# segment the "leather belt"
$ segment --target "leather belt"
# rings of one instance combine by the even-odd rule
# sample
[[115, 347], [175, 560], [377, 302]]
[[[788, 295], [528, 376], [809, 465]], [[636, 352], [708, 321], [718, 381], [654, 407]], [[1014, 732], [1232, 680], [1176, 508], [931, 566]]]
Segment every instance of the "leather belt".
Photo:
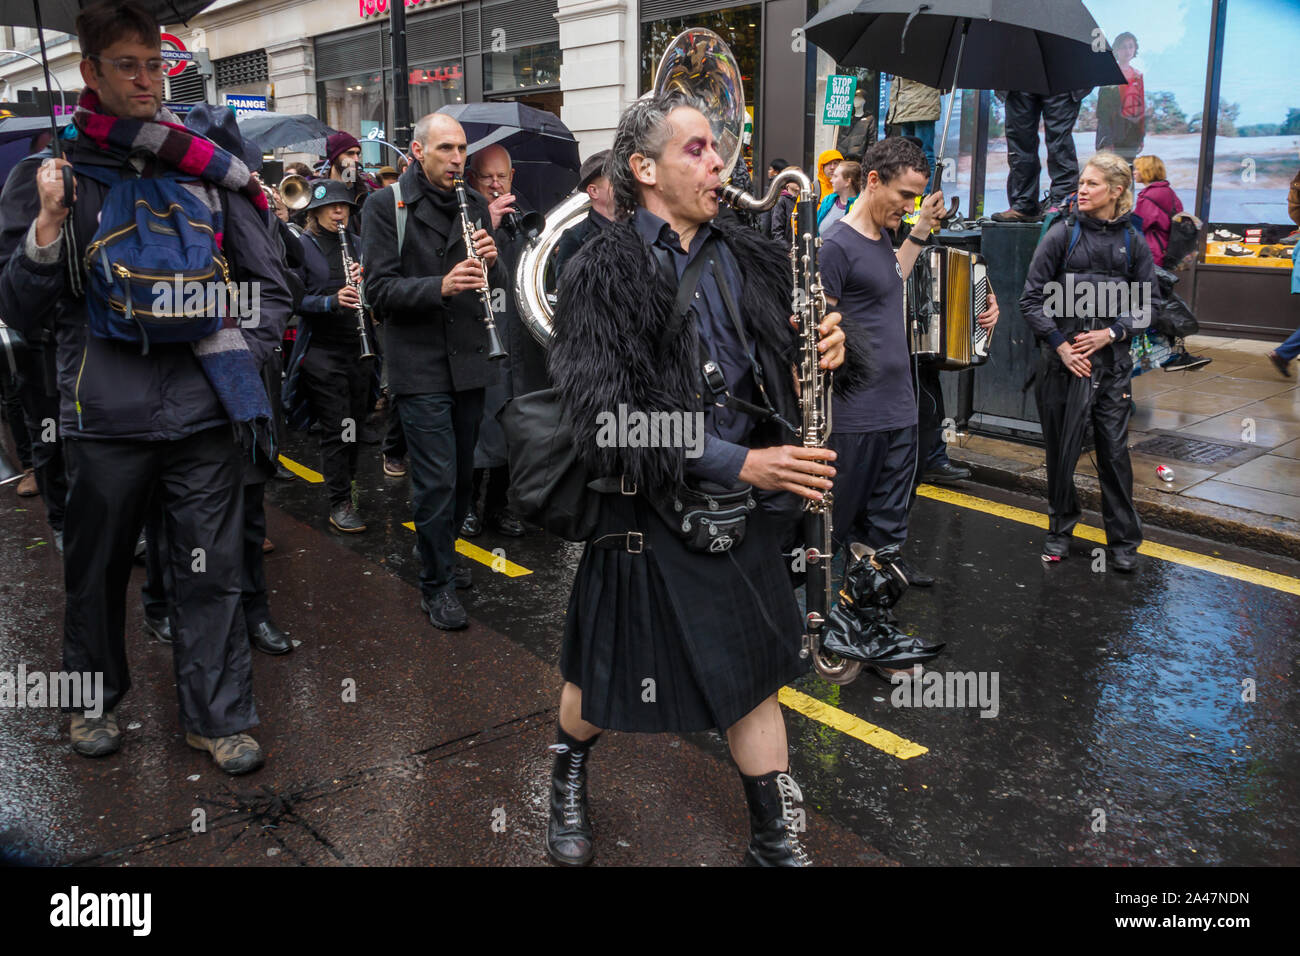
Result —
[[589, 543], [593, 546], [604, 549], [625, 551], [631, 554], [640, 554], [653, 548], [645, 542], [643, 533], [635, 531], [607, 534], [594, 539]]

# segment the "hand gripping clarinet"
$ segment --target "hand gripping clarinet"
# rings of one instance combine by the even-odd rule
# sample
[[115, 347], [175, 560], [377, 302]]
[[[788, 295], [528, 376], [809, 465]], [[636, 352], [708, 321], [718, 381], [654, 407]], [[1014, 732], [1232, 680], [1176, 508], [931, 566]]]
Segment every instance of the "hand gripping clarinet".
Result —
[[463, 235], [468, 257], [480, 265], [484, 283], [478, 293], [482, 308], [484, 324], [488, 333], [489, 345], [489, 359], [498, 360], [507, 357], [507, 353], [503, 347], [496, 329], [491, 299], [490, 280], [486, 261], [475, 253], [473, 237], [474, 228], [469, 219], [468, 200], [464, 178], [456, 175], [453, 181], [460, 214]]
[[[351, 254], [345, 227], [339, 227], [338, 233], [342, 258], [347, 284], [357, 289], [360, 295], [360, 284], [354, 281], [352, 277], [354, 260]], [[356, 308], [357, 328], [360, 340], [361, 359], [371, 358], [375, 356], [367, 333], [365, 310], [364, 305], [360, 305]]]
[[[755, 212], [773, 207], [785, 186], [796, 182], [800, 188], [796, 219], [799, 231], [794, 235], [792, 254], [794, 269], [793, 310], [799, 320], [799, 381], [802, 422], [799, 436], [804, 448], [824, 448], [831, 429], [831, 385], [833, 372], [820, 369], [819, 329], [828, 309], [817, 266], [817, 249], [821, 241], [816, 232], [816, 204], [811, 181], [798, 169], [785, 169], [775, 177], [764, 197], [758, 200], [731, 185], [723, 186], [723, 197], [735, 207]], [[846, 684], [858, 677], [862, 664], [821, 649], [820, 637], [833, 597], [831, 568], [832, 496], [828, 491], [820, 501], [804, 500], [803, 552], [794, 557], [805, 565], [806, 629], [801, 657], [811, 657], [818, 675], [834, 683]]]

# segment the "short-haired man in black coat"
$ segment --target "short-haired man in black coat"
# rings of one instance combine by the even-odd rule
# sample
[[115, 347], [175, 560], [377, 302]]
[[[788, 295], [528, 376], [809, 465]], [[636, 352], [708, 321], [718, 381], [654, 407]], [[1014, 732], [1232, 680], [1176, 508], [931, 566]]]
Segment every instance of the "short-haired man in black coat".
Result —
[[[435, 628], [464, 629], [469, 621], [453, 588], [471, 586], [469, 569], [456, 564], [454, 540], [469, 506], [475, 445], [484, 402], [484, 387], [496, 377], [489, 365], [487, 335], [478, 291], [483, 285], [481, 264], [468, 258], [453, 181], [465, 172], [467, 144], [464, 130], [453, 118], [434, 112], [417, 121], [412, 148], [415, 159], [395, 184], [370, 195], [362, 231], [368, 302], [385, 319], [388, 381], [408, 443], [414, 517], [423, 567], [421, 575], [422, 606]], [[493, 288], [503, 288], [504, 271], [496, 267], [497, 249], [490, 232], [490, 213], [484, 196], [467, 187], [475, 252], [490, 265]], [[399, 249], [397, 230], [399, 200], [405, 218], [404, 237]]]

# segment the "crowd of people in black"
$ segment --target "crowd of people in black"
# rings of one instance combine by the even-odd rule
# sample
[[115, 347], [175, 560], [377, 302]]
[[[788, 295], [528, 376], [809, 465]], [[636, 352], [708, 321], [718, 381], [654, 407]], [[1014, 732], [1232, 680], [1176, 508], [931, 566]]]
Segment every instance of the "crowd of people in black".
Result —
[[[510, 505], [510, 458], [497, 415], [510, 399], [555, 388], [573, 432], [574, 448], [606, 488], [576, 579], [566, 619], [547, 849], [558, 863], [586, 864], [595, 852], [585, 793], [591, 749], [601, 731], [725, 730], [750, 808], [749, 864], [799, 865], [807, 859], [790, 824], [795, 799], [777, 690], [808, 667], [799, 651], [804, 627], [786, 566], [802, 503], [834, 491], [835, 546], [851, 549], [844, 584], [862, 617], [833, 647], [890, 678], [943, 646], [904, 642], [890, 611], [904, 588], [935, 583], [902, 554], [918, 483], [970, 477], [944, 456], [939, 375], [912, 360], [903, 310], [903, 282], [946, 214], [942, 192], [926, 195], [933, 140], [890, 135], [848, 160], [833, 150], [819, 158], [820, 279], [831, 311], [817, 331], [823, 369], [840, 369], [828, 447], [804, 448], [793, 431], [801, 400], [794, 387], [790, 252], [797, 187], [760, 217], [718, 215], [724, 167], [708, 120], [688, 95], [659, 93], [626, 109], [610, 149], [587, 158], [578, 177], [591, 212], [558, 243], [555, 337], [548, 356], [518, 314], [511, 278], [530, 236], [507, 149], [494, 145], [469, 156], [464, 128], [438, 112], [416, 122], [408, 165], [364, 172], [359, 141], [344, 131], [330, 137], [321, 169], [301, 168], [307, 192], [299, 210], [259, 183], [260, 150], [242, 139], [229, 109], [197, 106], [182, 124], [163, 107], [159, 25], [131, 2], [88, 7], [78, 22], [85, 85], [64, 159], [37, 153], [17, 165], [0, 196], [0, 315], [26, 338], [19, 419], [28, 425], [34, 481], [63, 554], [66, 592], [63, 668], [106, 674], [102, 717], [71, 716], [74, 751], [99, 758], [120, 748], [116, 708], [131, 686], [124, 643], [128, 574], [144, 529], [146, 628], [174, 648], [180, 719], [188, 742], [233, 775], [261, 767], [250, 650], [284, 655], [294, 646], [272, 618], [261, 556], [267, 547], [264, 496], [285, 427], [318, 431], [328, 526], [341, 535], [367, 531], [356, 487], [361, 431], [378, 404], [389, 412], [381, 449], [385, 475], [409, 478], [423, 612], [442, 631], [469, 625], [458, 594], [474, 577], [454, 549], [457, 535], [526, 532]], [[1126, 449], [1132, 313], [1084, 326], [1043, 306], [1049, 283], [1152, 282], [1152, 251], [1132, 227], [1128, 163], [1104, 152], [1084, 164], [1073, 209], [1044, 235], [1020, 307], [1046, 349], [1037, 389], [1048, 449], [1050, 527], [1043, 557], [1064, 558], [1080, 511], [1071, 479], [1086, 419], [1094, 424], [1108, 538], [1116, 570], [1132, 571], [1141, 537]], [[706, 424], [701, 455], [670, 447], [609, 447], [595, 436], [599, 415], [621, 405], [651, 411], [697, 410]], [[230, 308], [162, 308], [152, 282], [159, 273], [230, 293]], [[697, 499], [713, 509], [739, 494], [726, 541], [684, 539], [677, 519]], [[507, 361], [491, 362], [479, 295], [485, 278], [496, 291]], [[991, 335], [1000, 312], [991, 292], [978, 323]], [[647, 710], [640, 689], [646, 675], [658, 676], [657, 705]], [[65, 169], [75, 173], [75, 197], [65, 197]]]

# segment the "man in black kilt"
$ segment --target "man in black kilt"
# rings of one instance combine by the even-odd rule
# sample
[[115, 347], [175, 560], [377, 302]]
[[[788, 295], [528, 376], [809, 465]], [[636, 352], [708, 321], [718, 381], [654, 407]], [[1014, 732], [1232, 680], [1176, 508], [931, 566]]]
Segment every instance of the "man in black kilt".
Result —
[[[799, 655], [803, 626], [781, 549], [793, 536], [800, 496], [817, 499], [832, 485], [834, 452], [798, 446], [788, 423], [800, 420], [792, 368], [798, 338], [789, 317], [791, 296], [788, 248], [736, 223], [714, 222], [724, 165], [708, 119], [680, 92], [637, 101], [622, 115], [606, 170], [614, 190], [617, 220], [571, 258], [560, 285], [549, 369], [587, 466], [606, 481], [599, 522], [578, 568], [567, 616], [561, 663], [562, 686], [547, 848], [555, 862], [579, 866], [592, 860], [594, 850], [585, 779], [590, 750], [602, 728], [646, 733], [724, 729], [749, 802], [752, 835], [744, 862], [753, 865], [806, 865], [807, 857], [790, 825], [800, 792], [790, 777], [785, 729], [776, 691], [807, 669]], [[821, 329], [822, 367], [839, 367], [846, 354], [837, 316], [829, 316]], [[616, 420], [634, 422], [638, 413], [699, 424], [656, 435], [614, 425]], [[710, 510], [709, 501], [726, 504], [734, 494], [743, 504]], [[691, 521], [694, 509], [711, 520]]]

